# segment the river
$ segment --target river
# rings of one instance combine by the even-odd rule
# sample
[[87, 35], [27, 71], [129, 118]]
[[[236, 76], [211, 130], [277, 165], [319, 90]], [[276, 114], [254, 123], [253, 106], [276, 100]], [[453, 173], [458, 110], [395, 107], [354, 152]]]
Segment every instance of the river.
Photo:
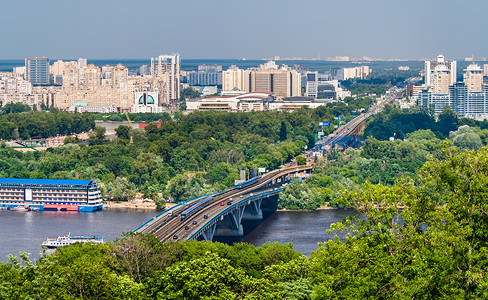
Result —
[[[20, 251], [27, 252], [32, 261], [39, 258], [41, 250], [40, 244], [47, 238], [51, 238], [68, 234], [77, 235], [96, 235], [105, 236], [107, 241], [111, 241], [118, 237], [121, 237], [123, 232], [132, 231], [158, 213], [154, 211], [132, 210], [107, 210], [91, 213], [41, 211], [31, 211], [27, 212], [0, 210], [0, 262], [6, 262], [9, 254], [18, 255]], [[318, 248], [318, 242], [322, 242], [335, 237], [326, 233], [331, 223], [336, 222], [356, 213], [350, 210], [325, 210], [323, 211], [291, 212], [276, 212], [259, 225], [245, 237], [243, 241], [259, 246], [269, 241], [284, 243], [292, 242], [295, 250], [307, 255]]]

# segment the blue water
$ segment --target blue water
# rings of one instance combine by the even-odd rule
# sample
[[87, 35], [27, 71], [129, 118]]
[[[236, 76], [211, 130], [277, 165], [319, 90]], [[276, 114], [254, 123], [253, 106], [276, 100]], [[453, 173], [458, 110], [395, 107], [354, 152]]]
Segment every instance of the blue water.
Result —
[[[92, 213], [64, 212], [46, 211], [42, 212], [36, 211], [25, 212], [0, 210], [0, 262], [6, 262], [9, 254], [17, 255], [21, 252], [27, 252], [32, 260], [38, 259], [42, 250], [40, 245], [47, 238], [53, 238], [71, 233], [73, 235], [90, 235], [105, 236], [108, 242], [122, 236], [124, 232], [132, 231], [157, 214], [157, 211], [131, 210], [105, 210]], [[326, 234], [329, 225], [357, 213], [352, 210], [326, 210], [324, 211], [296, 212], [277, 212], [273, 214], [246, 236], [243, 241], [259, 246], [267, 242], [276, 242], [285, 243], [292, 242], [295, 250], [307, 255], [318, 248], [318, 243], [334, 238], [334, 234]]]

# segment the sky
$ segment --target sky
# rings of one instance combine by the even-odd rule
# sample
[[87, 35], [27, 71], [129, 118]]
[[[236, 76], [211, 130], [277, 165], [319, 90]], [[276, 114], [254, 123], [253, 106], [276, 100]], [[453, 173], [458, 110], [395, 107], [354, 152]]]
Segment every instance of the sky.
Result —
[[334, 0], [172, 0], [16, 0], [3, 2], [0, 11], [0, 60], [30, 57], [112, 59], [145, 59], [178, 51], [183, 59], [234, 59], [238, 58], [257, 59], [278, 56], [282, 57], [322, 58], [338, 56], [411, 59], [432, 58], [441, 52], [447, 58], [459, 59], [474, 56], [476, 60], [488, 56], [488, 27], [485, 20], [488, 9], [488, 0]]

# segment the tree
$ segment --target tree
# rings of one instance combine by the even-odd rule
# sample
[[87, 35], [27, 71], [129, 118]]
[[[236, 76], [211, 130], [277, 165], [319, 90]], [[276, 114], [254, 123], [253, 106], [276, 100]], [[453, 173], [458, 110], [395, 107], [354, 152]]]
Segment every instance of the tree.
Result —
[[2, 114], [18, 113], [30, 111], [31, 110], [30, 106], [27, 105], [19, 102], [15, 103], [8, 103], [2, 107]]
[[188, 88], [183, 89], [181, 92], [181, 99], [194, 99], [200, 97], [201, 93], [197, 91], [193, 88], [188, 87]]
[[153, 298], [180, 299], [235, 299], [245, 296], [257, 299], [280, 299], [280, 292], [278, 287], [268, 280], [264, 279], [257, 279], [246, 276], [241, 269], [233, 267], [228, 259], [219, 257], [219, 254], [207, 252], [203, 257], [193, 259], [187, 262], [183, 262], [171, 266], [164, 272], [159, 272], [154, 279], [149, 281], [148, 286], [148, 293]]
[[297, 165], [301, 166], [302, 165], [306, 165], [307, 163], [307, 159], [305, 157], [301, 156], [297, 156], [296, 159]]
[[449, 134], [449, 138], [453, 141], [454, 145], [461, 149], [474, 150], [479, 150], [483, 145], [480, 136], [476, 133], [467, 125], [464, 125], [459, 127], [456, 131], [451, 131]]
[[284, 121], [281, 122], [280, 135], [280, 141], [285, 141], [287, 138], [287, 127]]
[[89, 137], [87, 141], [90, 146], [96, 145], [100, 145], [105, 143], [106, 142], [105, 137], [106, 130], [105, 127], [98, 126], [97, 125], [93, 131], [89, 133]]
[[121, 125], [115, 129], [116, 134], [119, 139], [129, 140], [130, 138], [130, 131], [131, 127], [129, 126]]
[[174, 177], [168, 182], [167, 191], [172, 198], [173, 198], [175, 202], [178, 202], [188, 200], [188, 178], [186, 175], [180, 174]]

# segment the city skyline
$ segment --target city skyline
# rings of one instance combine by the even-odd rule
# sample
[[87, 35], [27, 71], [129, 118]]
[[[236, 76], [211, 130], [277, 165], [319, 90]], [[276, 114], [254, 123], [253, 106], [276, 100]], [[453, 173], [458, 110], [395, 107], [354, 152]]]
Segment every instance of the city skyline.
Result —
[[[472, 1], [449, 7], [445, 2], [436, 0], [427, 3], [417, 0], [396, 3], [392, 1], [376, 0], [366, 2], [357, 0], [341, 1], [323, 1], [313, 0], [304, 2], [282, 1], [249, 1], [245, 4], [229, 1], [192, 1], [164, 3], [148, 0], [143, 3], [123, 0], [93, 1], [89, 0], [82, 3], [61, 1], [38, 2], [32, 1], [19, 1], [6, 3], [0, 14], [3, 24], [10, 29], [2, 33], [3, 46], [0, 50], [0, 59], [22, 59], [26, 57], [85, 57], [95, 59], [113, 58], [139, 59], [152, 57], [158, 53], [168, 53], [177, 52], [187, 59], [237, 58], [258, 59], [278, 57], [322, 58], [339, 56], [360, 57], [365, 56], [384, 59], [421, 59], [443, 53], [446, 57], [461, 58], [473, 56], [477, 59], [488, 56], [488, 45], [482, 38], [488, 30], [481, 22], [488, 3], [481, 1]], [[22, 14], [23, 22], [17, 21]]]

